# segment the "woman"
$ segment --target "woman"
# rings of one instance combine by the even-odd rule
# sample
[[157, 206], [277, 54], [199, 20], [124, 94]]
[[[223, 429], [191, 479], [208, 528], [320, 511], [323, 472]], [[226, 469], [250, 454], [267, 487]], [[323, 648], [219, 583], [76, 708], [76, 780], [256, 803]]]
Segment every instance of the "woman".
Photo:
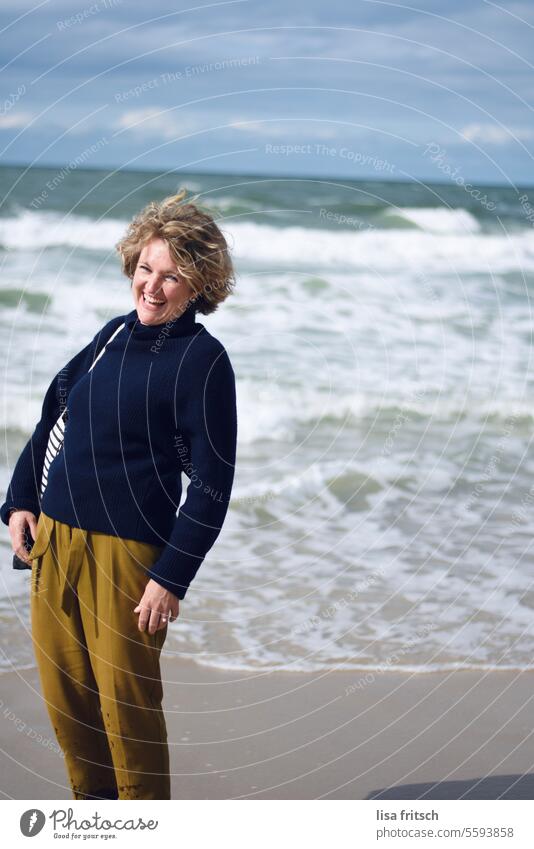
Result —
[[[47, 708], [65, 759], [73, 798], [170, 799], [169, 759], [159, 659], [169, 623], [179, 615], [179, 603], [220, 531], [226, 514], [233, 483], [237, 428], [234, 373], [224, 346], [194, 319], [197, 311], [209, 315], [233, 290], [234, 278], [226, 241], [210, 215], [192, 203], [183, 203], [184, 189], [177, 195], [147, 206], [132, 222], [118, 246], [123, 271], [131, 280], [134, 310], [114, 318], [56, 375], [45, 396], [40, 420], [17, 462], [0, 515], [9, 528], [13, 550], [32, 565], [31, 600], [32, 639]], [[67, 403], [67, 417], [63, 446], [51, 463], [42, 497], [41, 480], [49, 433]], [[182, 470], [191, 478], [179, 515]], [[28, 555], [23, 539], [28, 529], [35, 541]]]

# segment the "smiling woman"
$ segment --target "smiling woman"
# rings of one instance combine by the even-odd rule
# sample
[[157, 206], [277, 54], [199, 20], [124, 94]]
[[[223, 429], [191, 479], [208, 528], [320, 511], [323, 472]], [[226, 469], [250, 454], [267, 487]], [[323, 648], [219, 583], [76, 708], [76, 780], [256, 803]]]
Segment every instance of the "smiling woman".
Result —
[[158, 324], [172, 320], [180, 315], [194, 296], [194, 292], [185, 278], [181, 278], [177, 267], [170, 269], [172, 259], [167, 243], [162, 239], [152, 238], [143, 248], [137, 265], [132, 284], [134, 298], [139, 316], [143, 324]]
[[[114, 318], [56, 375], [45, 396], [41, 418], [18, 460], [0, 514], [9, 528], [14, 551], [33, 565], [31, 588], [32, 638], [45, 700], [65, 761], [74, 798], [170, 799], [169, 757], [159, 659], [169, 623], [179, 615], [179, 603], [220, 532], [227, 511], [233, 482], [237, 431], [235, 376], [225, 347], [194, 319], [196, 311], [211, 313], [233, 291], [232, 265], [223, 235], [209, 214], [190, 202], [182, 204], [185, 192], [150, 205], [132, 221], [118, 248], [124, 273], [131, 279], [134, 310]], [[42, 496], [40, 486], [49, 434], [66, 402], [68, 411], [61, 450], [49, 463], [47, 484]], [[191, 485], [180, 511], [182, 471], [203, 486]], [[35, 541], [29, 553], [24, 549], [24, 536], [29, 528]]]
[[187, 193], [183, 190], [159, 203], [152, 202], [132, 221], [125, 236], [116, 246], [121, 255], [123, 272], [132, 280], [134, 299], [142, 322], [147, 324], [162, 323], [179, 314], [187, 303], [194, 301], [198, 312], [206, 315], [212, 313], [232, 293], [235, 283], [232, 264], [225, 238], [210, 214], [201, 209], [196, 203], [180, 203]]

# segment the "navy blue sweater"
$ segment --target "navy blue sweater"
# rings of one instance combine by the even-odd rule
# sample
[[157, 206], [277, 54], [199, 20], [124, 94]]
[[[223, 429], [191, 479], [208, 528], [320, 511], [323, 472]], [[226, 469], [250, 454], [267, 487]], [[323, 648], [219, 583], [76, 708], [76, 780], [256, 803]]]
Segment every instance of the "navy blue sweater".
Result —
[[[18, 459], [0, 515], [6, 525], [11, 506], [45, 514], [72, 526], [165, 547], [148, 574], [181, 599], [219, 533], [227, 513], [234, 475], [237, 423], [234, 373], [225, 347], [195, 320], [194, 302], [177, 320], [159, 325], [142, 325], [135, 309], [126, 315], [113, 318], [56, 376], [45, 394], [40, 421]], [[47, 486], [41, 502], [39, 495], [42, 470], [49, 432], [67, 402], [68, 414], [63, 449], [51, 464]], [[127, 322], [90, 373], [88, 368], [120, 323]], [[184, 503], [177, 514], [182, 491], [181, 471], [190, 479]]]

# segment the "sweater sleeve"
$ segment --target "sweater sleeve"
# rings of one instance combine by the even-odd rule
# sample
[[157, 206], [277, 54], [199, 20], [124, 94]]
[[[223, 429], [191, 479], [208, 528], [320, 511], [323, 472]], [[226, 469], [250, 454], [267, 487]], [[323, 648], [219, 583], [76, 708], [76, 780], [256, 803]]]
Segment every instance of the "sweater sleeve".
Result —
[[181, 455], [178, 475], [183, 470], [190, 479], [185, 500], [175, 520], [169, 541], [154, 565], [147, 571], [148, 575], [182, 600], [189, 586], [205, 557], [219, 535], [228, 509], [234, 477], [237, 435], [237, 419], [235, 377], [227, 352], [223, 348], [202, 367], [196, 362], [188, 382], [191, 386], [187, 403], [180, 405], [178, 421], [187, 451]]
[[40, 512], [40, 487], [45, 455], [50, 431], [64, 408], [71, 387], [90, 367], [97, 353], [103, 346], [114, 328], [123, 320], [121, 316], [110, 322], [96, 334], [92, 341], [79, 352], [55, 375], [46, 392], [42, 406], [41, 417], [17, 461], [7, 490], [6, 499], [0, 508], [0, 518], [4, 524], [9, 525], [9, 512], [13, 507], [30, 511], [37, 517]]

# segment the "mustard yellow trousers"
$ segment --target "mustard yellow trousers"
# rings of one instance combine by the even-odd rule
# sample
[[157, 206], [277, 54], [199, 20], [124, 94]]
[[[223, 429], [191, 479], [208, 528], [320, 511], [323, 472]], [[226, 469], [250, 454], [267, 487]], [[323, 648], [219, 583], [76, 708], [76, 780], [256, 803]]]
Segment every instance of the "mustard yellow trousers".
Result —
[[141, 598], [148, 580], [145, 570], [154, 563], [162, 551], [162, 547], [71, 527], [41, 513], [32, 550], [31, 603], [32, 640], [45, 702], [59, 744], [63, 752], [73, 799], [170, 799], [169, 755], [166, 726], [161, 704], [163, 695], [160, 668], [160, 653], [166, 637], [166, 627], [152, 635], [138, 630], [138, 615], [133, 612]]

